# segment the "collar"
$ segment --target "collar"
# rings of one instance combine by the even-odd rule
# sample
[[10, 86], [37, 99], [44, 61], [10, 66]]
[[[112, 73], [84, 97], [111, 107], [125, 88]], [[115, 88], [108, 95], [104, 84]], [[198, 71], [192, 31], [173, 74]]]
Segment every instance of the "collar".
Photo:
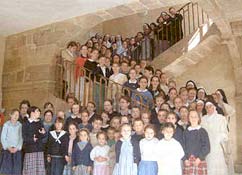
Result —
[[68, 49], [67, 50], [68, 54], [73, 57], [74, 57], [73, 53]]
[[189, 126], [188, 129], [189, 131], [198, 130], [202, 127], [199, 125], [195, 127], [196, 128]]
[[137, 88], [137, 91], [140, 92], [144, 92], [149, 91], [147, 89], [143, 90], [142, 90], [139, 88]]
[[50, 131], [50, 133], [55, 140], [55, 142], [59, 142], [57, 143], [61, 144], [61, 141], [59, 139], [67, 132], [62, 130], [58, 136], [57, 137], [56, 131]]
[[38, 122], [40, 120], [38, 119], [34, 119], [36, 120], [29, 118], [28, 117], [28, 121], [31, 123], [34, 122]]
[[91, 59], [91, 58], [87, 59], [91, 62], [95, 62], [96, 61]]
[[136, 84], [137, 82], [136, 78], [134, 81], [130, 80], [127, 82], [131, 83]]

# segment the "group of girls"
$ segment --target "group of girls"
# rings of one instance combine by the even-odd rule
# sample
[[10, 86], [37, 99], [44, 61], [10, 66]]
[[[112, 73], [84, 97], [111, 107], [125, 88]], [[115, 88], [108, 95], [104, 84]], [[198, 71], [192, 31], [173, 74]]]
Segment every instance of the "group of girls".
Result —
[[[0, 172], [4, 174], [37, 174], [46, 174], [45, 167], [45, 160], [52, 165], [48, 173], [52, 175], [72, 174], [79, 175], [107, 175], [111, 174], [116, 175], [166, 175], [191, 174], [207, 174], [205, 157], [210, 153], [210, 146], [207, 131], [200, 126], [201, 119], [198, 113], [194, 110], [189, 112], [189, 119], [190, 125], [184, 132], [184, 142], [182, 143], [174, 137], [177, 126], [173, 124], [176, 120], [169, 119], [169, 115], [161, 130], [162, 138], [160, 141], [156, 136], [156, 129], [152, 124], [145, 125], [143, 136], [139, 140], [135, 136], [138, 132], [140, 126], [144, 126], [142, 120], [136, 119], [133, 123], [134, 131], [132, 131], [132, 126], [127, 123], [122, 124], [120, 128], [120, 136], [112, 146], [108, 145], [108, 141], [107, 132], [99, 130], [96, 135], [97, 143], [94, 147], [90, 140], [90, 132], [87, 128], [78, 129], [77, 123], [69, 123], [68, 128], [68, 132], [63, 130], [65, 121], [61, 118], [57, 118], [54, 124], [54, 130], [46, 133], [40, 121], [40, 109], [34, 106], [29, 108], [29, 118], [22, 124], [18, 121], [19, 117], [19, 110], [13, 110], [10, 114], [10, 120], [5, 123], [2, 131], [1, 140], [3, 146], [3, 150], [1, 154]], [[47, 133], [49, 135], [47, 145], [43, 145], [42, 140]], [[115, 146], [115, 159], [111, 158], [110, 153]], [[110, 168], [110, 160], [115, 161], [114, 169]], [[22, 150], [24, 153], [24, 159], [22, 167]], [[95, 118], [92, 124], [96, 128]], [[48, 151], [43, 151], [45, 146]]]

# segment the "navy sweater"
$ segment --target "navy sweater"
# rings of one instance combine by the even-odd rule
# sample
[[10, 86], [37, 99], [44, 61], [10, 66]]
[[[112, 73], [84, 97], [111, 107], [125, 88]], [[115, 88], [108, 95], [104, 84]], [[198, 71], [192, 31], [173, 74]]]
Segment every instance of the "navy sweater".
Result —
[[83, 165], [88, 166], [92, 166], [92, 160], [90, 158], [90, 153], [93, 147], [92, 146], [89, 142], [88, 142], [83, 150], [80, 150], [79, 147], [77, 143], [73, 146], [72, 157], [72, 166]]
[[[139, 143], [140, 142], [135, 139], [131, 138], [131, 143], [133, 147], [133, 153], [134, 163], [139, 164], [140, 160], [141, 160], [141, 156], [139, 144]], [[122, 143], [124, 143], [121, 140], [117, 141], [117, 142], [115, 146], [116, 159], [116, 163], [119, 163], [119, 159], [121, 151]]]
[[[22, 130], [23, 142], [24, 148], [26, 153], [38, 152], [42, 152], [43, 150], [43, 145], [42, 140], [46, 134], [43, 134], [39, 133], [39, 130], [43, 128], [42, 122], [38, 121], [29, 122], [28, 118], [23, 124], [22, 126]], [[36, 138], [38, 138], [36, 142], [34, 140], [34, 134]]]
[[189, 131], [188, 129], [184, 131], [184, 139], [185, 147], [184, 145], [185, 157], [184, 156], [183, 160], [188, 160], [191, 155], [192, 155], [201, 160], [205, 160], [206, 157], [210, 151], [210, 144], [208, 135], [207, 131], [203, 128], [198, 129]]

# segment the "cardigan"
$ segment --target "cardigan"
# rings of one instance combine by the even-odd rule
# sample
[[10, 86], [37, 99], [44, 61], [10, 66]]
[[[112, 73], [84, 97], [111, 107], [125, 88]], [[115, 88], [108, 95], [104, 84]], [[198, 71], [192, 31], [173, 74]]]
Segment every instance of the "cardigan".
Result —
[[185, 160], [188, 160], [191, 155], [192, 155], [201, 160], [205, 160], [206, 156], [209, 154], [210, 150], [210, 144], [208, 135], [207, 131], [203, 128], [193, 129], [191, 130], [190, 128], [192, 127], [187, 127], [189, 128], [184, 131], [185, 147], [184, 145], [185, 155]]
[[93, 147], [92, 146], [89, 141], [88, 143], [87, 143], [83, 150], [80, 149], [78, 145], [79, 141], [78, 143], [75, 143], [73, 147], [72, 156], [72, 166], [83, 165], [87, 166], [91, 166], [93, 163], [91, 159], [90, 158], [90, 153]]
[[[138, 164], [140, 162], [141, 158], [140, 148], [139, 145], [139, 141], [138, 141], [135, 139], [131, 138], [131, 143], [133, 147], [133, 153], [134, 163]], [[115, 146], [116, 159], [116, 163], [119, 163], [119, 159], [121, 151], [122, 143], [124, 143], [120, 140], [118, 140]]]

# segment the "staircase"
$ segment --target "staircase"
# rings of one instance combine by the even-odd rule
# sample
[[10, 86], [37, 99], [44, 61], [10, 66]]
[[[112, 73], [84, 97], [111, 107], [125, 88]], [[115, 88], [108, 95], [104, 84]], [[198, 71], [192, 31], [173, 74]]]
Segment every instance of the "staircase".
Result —
[[[188, 67], [195, 64], [200, 61], [203, 57], [203, 52], [208, 53], [210, 48], [209, 47], [205, 50], [201, 48], [208, 43], [212, 42], [212, 47], [214, 47], [218, 44], [219, 40], [219, 36], [209, 36], [205, 38], [206, 29], [208, 29], [212, 25], [208, 17], [203, 10], [199, 7], [197, 3], [188, 3], [183, 6], [178, 12], [183, 15], [182, 28], [184, 38], [175, 44], [170, 44], [169, 46], [170, 48], [163, 52], [161, 50], [157, 57], [155, 57], [151, 63], [156, 68], [162, 68], [163, 71], [167, 72], [170, 76], [174, 77], [178, 76], [184, 72]], [[73, 75], [75, 71], [75, 66], [73, 63], [63, 62], [62, 61], [61, 53], [58, 57], [56, 67], [56, 85], [55, 96], [59, 99], [65, 99], [66, 93], [73, 93], [78, 100], [84, 105], [86, 105], [88, 101], [93, 101], [96, 96], [100, 98], [97, 111], [101, 111], [103, 108], [103, 102], [104, 98], [111, 97], [112, 101], [117, 104], [119, 99], [121, 95], [126, 95], [130, 96], [132, 91], [128, 88], [114, 82], [111, 82], [104, 77], [101, 77], [100, 81], [97, 81], [95, 76], [93, 80], [92, 75], [86, 73], [91, 71], [84, 68], [80, 68], [83, 73], [83, 83], [78, 82], [72, 78], [68, 85], [63, 82], [64, 67], [68, 65]], [[101, 91], [94, 93], [93, 89], [102, 84], [102, 81], [104, 81], [104, 95]], [[79, 89], [84, 88], [84, 95], [82, 98], [80, 95]], [[141, 101], [140, 105], [144, 108], [148, 108]], [[198, 43], [196, 40], [196, 36], [201, 36]], [[196, 45], [189, 44], [193, 41], [196, 41]], [[74, 90], [70, 91], [67, 90], [66, 86]], [[158, 35], [157, 37], [163, 40], [164, 38]], [[166, 32], [165, 38], [168, 38], [168, 33]], [[157, 39], [159, 43], [160, 39]], [[136, 103], [134, 100], [132, 103]], [[63, 104], [61, 101], [59, 104]]]

